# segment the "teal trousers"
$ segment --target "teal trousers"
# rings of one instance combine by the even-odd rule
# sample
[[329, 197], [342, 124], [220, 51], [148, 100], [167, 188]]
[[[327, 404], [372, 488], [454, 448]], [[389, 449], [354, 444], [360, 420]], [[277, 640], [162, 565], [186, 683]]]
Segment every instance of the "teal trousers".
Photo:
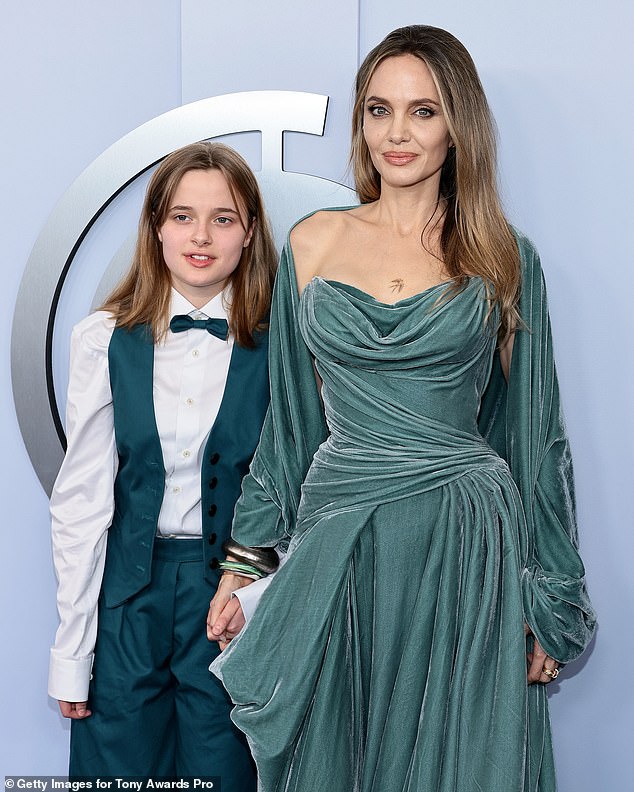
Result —
[[89, 696], [90, 718], [71, 721], [70, 776], [216, 776], [221, 778], [221, 792], [251, 792], [256, 786], [254, 767], [245, 740], [229, 719], [231, 703], [222, 685], [207, 669], [218, 653], [218, 646], [206, 639], [206, 615], [213, 590], [203, 577], [202, 540], [156, 539], [150, 585], [122, 605], [110, 609], [100, 602], [97, 643]]

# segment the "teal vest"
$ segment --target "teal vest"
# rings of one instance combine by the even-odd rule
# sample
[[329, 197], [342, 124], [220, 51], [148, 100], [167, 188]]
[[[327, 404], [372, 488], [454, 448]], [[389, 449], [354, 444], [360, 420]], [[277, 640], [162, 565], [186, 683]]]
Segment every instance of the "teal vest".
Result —
[[[153, 406], [153, 375], [154, 343], [145, 325], [130, 330], [115, 328], [108, 350], [110, 381], [113, 399], [115, 436], [120, 466], [114, 484], [115, 506], [113, 521], [108, 533], [106, 561], [102, 591], [107, 607], [113, 607], [132, 597], [150, 582], [153, 545], [164, 491], [165, 478], [162, 453]], [[221, 544], [229, 537], [235, 504], [240, 494], [242, 478], [246, 473], [258, 442], [269, 399], [268, 368], [267, 364], [268, 336], [261, 334], [255, 349], [247, 349], [234, 344], [224, 395], [205, 448], [201, 477], [202, 531], [206, 577], [215, 589], [219, 578], [218, 562], [222, 557]]]

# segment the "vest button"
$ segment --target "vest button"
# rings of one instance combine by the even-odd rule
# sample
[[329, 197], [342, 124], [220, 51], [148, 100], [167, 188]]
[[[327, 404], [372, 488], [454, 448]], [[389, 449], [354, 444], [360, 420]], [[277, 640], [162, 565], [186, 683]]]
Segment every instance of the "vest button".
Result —
[[216, 543], [217, 538], [217, 534], [213, 531], [209, 536], [208, 541], [210, 545], [212, 545]]
[[213, 504], [209, 507], [208, 512], [209, 516], [214, 517], [216, 513], [217, 509], [217, 505]]
[[218, 481], [217, 477], [214, 476], [210, 481], [209, 484], [209, 488], [214, 490], [217, 485]]
[[211, 457], [209, 461], [210, 461], [210, 464], [214, 465], [218, 463], [220, 457], [219, 453], [215, 452]]
[[209, 567], [213, 570], [218, 568], [219, 564], [218, 558], [217, 557], [213, 557], [209, 563]]

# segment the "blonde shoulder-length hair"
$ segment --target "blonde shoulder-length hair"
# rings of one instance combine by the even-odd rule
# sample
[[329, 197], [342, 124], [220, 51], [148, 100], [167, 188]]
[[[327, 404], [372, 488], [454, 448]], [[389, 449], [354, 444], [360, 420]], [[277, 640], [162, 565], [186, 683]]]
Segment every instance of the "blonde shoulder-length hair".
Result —
[[502, 210], [497, 187], [495, 126], [486, 97], [471, 56], [461, 42], [445, 30], [425, 25], [414, 25], [394, 30], [367, 55], [357, 73], [352, 120], [352, 142], [350, 160], [357, 191], [362, 204], [378, 200], [381, 190], [380, 176], [373, 164], [363, 135], [364, 105], [369, 83], [378, 65], [387, 58], [409, 54], [420, 58], [428, 67], [438, 92], [443, 112], [453, 144], [449, 149], [441, 174], [440, 197], [446, 207], [440, 239], [441, 254], [445, 267], [459, 288], [467, 275], [480, 275], [488, 286], [492, 305], [499, 305], [501, 321], [499, 335], [502, 343], [518, 324], [517, 304], [521, 277], [519, 253], [515, 238]]
[[243, 251], [238, 265], [230, 277], [232, 295], [229, 311], [229, 328], [239, 346], [254, 347], [254, 331], [264, 328], [267, 322], [277, 258], [276, 251], [257, 180], [245, 160], [231, 148], [223, 144], [205, 141], [188, 145], [167, 156], [154, 173], [148, 185], [140, 218], [135, 252], [129, 271], [108, 297], [102, 308], [114, 316], [118, 326], [130, 328], [140, 324], [149, 325], [155, 340], [160, 340], [168, 329], [171, 285], [170, 273], [164, 260], [158, 231], [164, 222], [174, 194], [184, 174], [192, 170], [218, 169], [226, 179], [245, 231], [253, 224], [254, 230], [250, 243]]

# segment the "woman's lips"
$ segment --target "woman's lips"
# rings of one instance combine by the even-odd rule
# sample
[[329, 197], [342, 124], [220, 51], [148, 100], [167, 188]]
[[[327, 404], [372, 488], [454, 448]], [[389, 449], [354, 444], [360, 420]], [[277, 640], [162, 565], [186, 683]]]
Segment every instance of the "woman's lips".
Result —
[[389, 164], [398, 165], [406, 165], [413, 161], [418, 156], [414, 153], [400, 152], [386, 152], [381, 155]]

